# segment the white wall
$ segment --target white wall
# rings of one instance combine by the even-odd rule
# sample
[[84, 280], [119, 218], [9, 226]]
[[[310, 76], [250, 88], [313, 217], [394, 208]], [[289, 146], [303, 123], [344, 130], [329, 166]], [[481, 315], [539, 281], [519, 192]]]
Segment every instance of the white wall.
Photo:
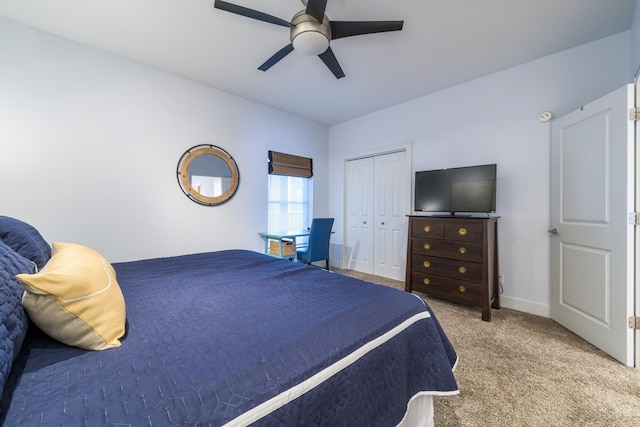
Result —
[[640, 67], [640, 8], [638, 5], [640, 1], [636, 0], [636, 4], [631, 28], [630, 30], [631, 38], [630, 61], [630, 76], [633, 78]]
[[550, 109], [556, 116], [561, 116], [629, 82], [629, 59], [630, 39], [629, 32], [625, 32], [473, 81], [332, 127], [330, 131], [330, 176], [331, 212], [336, 218], [334, 244], [343, 241], [343, 195], [344, 159], [354, 153], [412, 141], [413, 167], [409, 173], [419, 170], [489, 163], [498, 163], [497, 214], [501, 216], [499, 227], [500, 270], [505, 276], [503, 306], [548, 316], [550, 294], [549, 279], [548, 221], [549, 213], [549, 163], [550, 125], [537, 122], [537, 113]]
[[[113, 262], [160, 256], [231, 248], [262, 249], [258, 231], [266, 230], [267, 151], [271, 149], [314, 158], [314, 206], [317, 215], [328, 215], [328, 127], [111, 55], [6, 20], [0, 18], [0, 214], [20, 218], [36, 226], [48, 241], [70, 241], [92, 246]], [[176, 174], [177, 161], [186, 149], [202, 143], [219, 145], [235, 158], [240, 170], [240, 188], [232, 200], [218, 207], [204, 207], [189, 200], [179, 189]]]

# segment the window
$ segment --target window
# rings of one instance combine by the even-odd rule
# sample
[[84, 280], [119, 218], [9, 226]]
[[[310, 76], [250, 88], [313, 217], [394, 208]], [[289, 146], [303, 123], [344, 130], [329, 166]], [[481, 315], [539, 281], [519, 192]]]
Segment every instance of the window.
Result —
[[312, 181], [308, 178], [274, 175], [269, 175], [268, 202], [268, 232], [274, 232], [287, 230], [291, 231], [304, 230], [309, 226], [311, 220], [310, 215], [311, 210], [310, 206]]
[[273, 151], [269, 151], [268, 164], [269, 177], [268, 188], [268, 232], [305, 230], [310, 224], [312, 212], [311, 202], [312, 198], [312, 182], [310, 178], [313, 176], [312, 159]]

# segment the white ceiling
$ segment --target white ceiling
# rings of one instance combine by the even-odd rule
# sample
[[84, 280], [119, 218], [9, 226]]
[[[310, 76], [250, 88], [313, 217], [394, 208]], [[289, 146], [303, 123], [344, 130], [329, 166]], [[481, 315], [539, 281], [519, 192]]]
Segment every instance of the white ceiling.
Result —
[[[0, 0], [0, 16], [109, 52], [126, 57], [150, 66], [329, 125], [341, 122], [557, 52], [626, 30], [631, 26], [636, 0], [328, 0], [326, 15], [333, 20], [405, 20], [403, 31], [343, 38], [332, 41], [331, 46], [347, 77], [337, 80], [319, 58], [302, 56], [294, 51], [265, 73], [256, 69], [275, 52], [289, 43], [289, 29], [236, 15], [214, 8], [214, 0]], [[264, 12], [289, 21], [296, 12], [305, 8], [299, 0], [230, 0], [229, 2]]]

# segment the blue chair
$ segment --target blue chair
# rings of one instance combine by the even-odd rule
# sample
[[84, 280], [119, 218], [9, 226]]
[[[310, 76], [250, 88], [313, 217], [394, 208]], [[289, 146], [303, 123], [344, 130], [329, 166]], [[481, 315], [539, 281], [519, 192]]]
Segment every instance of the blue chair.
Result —
[[297, 249], [297, 261], [309, 264], [317, 261], [326, 260], [326, 269], [329, 270], [329, 244], [334, 218], [314, 218], [311, 224], [307, 247]]

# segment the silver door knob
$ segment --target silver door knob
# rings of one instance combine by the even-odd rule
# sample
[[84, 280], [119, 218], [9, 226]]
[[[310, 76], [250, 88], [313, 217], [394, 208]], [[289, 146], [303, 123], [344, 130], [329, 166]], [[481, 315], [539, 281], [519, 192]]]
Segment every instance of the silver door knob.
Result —
[[557, 228], [553, 228], [548, 230], [548, 233], [555, 235], [559, 234], [558, 230]]

